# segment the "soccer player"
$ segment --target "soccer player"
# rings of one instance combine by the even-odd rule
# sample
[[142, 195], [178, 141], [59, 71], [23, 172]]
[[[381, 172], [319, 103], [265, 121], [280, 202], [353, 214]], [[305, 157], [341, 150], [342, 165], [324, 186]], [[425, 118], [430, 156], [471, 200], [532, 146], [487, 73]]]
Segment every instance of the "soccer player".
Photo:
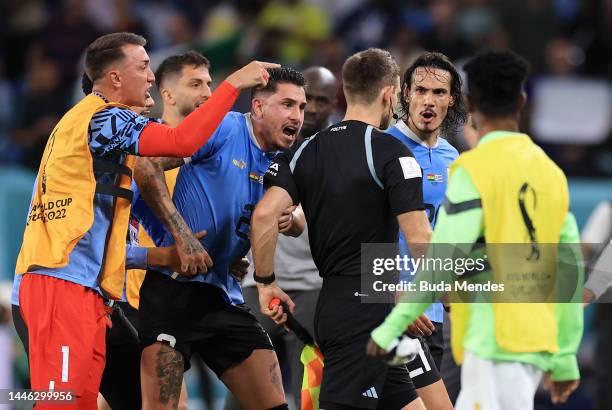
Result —
[[[568, 209], [569, 197], [566, 178], [563, 173], [527, 135], [519, 133], [518, 118], [527, 98], [523, 90], [529, 64], [522, 58], [509, 51], [482, 51], [466, 64], [469, 106], [480, 138], [476, 148], [461, 155], [453, 165], [444, 206], [440, 211], [432, 242], [436, 244], [470, 244], [485, 241], [490, 250], [489, 261], [497, 278], [520, 269], [514, 278], [531, 278], [533, 271], [555, 277], [555, 272], [543, 271], [539, 262], [551, 257], [554, 270], [557, 265], [557, 250], [549, 251], [546, 244], [579, 244], [577, 224]], [[584, 327], [581, 303], [484, 303], [455, 304], [451, 307], [453, 354], [462, 363], [462, 388], [455, 407], [459, 410], [484, 409], [532, 409], [535, 392], [545, 372], [553, 403], [564, 402], [579, 384], [579, 373], [576, 355]], [[368, 347], [368, 354], [383, 355], [393, 342], [432, 302], [398, 304], [382, 325], [373, 331]], [[514, 249], [509, 243], [521, 245], [532, 253], [521, 257], [504, 258]], [[404, 300], [409, 302], [419, 298], [407, 292]], [[581, 273], [579, 266], [576, 270], [579, 279]]]
[[287, 319], [281, 307], [269, 309], [270, 300], [281, 292], [275, 280], [274, 256], [277, 239], [276, 223], [286, 207], [301, 203], [308, 223], [312, 255], [323, 281], [315, 316], [315, 338], [325, 359], [320, 395], [320, 408], [325, 410], [348, 409], [424, 409], [405, 366], [392, 366], [367, 358], [364, 347], [370, 333], [392, 309], [392, 303], [361, 303], [361, 243], [396, 243], [400, 226], [414, 254], [421, 254], [430, 238], [431, 231], [423, 205], [420, 167], [407, 147], [395, 138], [380, 131], [389, 126], [399, 89], [399, 68], [389, 52], [378, 49], [369, 49], [348, 57], [342, 68], [343, 87], [348, 105], [344, 120], [318, 133], [279, 157], [268, 169], [265, 179], [267, 191], [254, 212], [252, 226], [253, 253], [261, 310], [280, 324]]
[[[176, 408], [182, 374], [188, 366], [191, 353], [199, 353], [205, 362], [230, 389], [244, 407], [284, 409], [286, 405], [277, 358], [267, 334], [245, 305], [239, 283], [230, 272], [230, 263], [244, 256], [249, 249], [250, 217], [256, 203], [263, 194], [263, 175], [278, 151], [289, 148], [296, 139], [303, 121], [303, 113], [306, 102], [303, 76], [297, 71], [287, 68], [271, 69], [267, 87], [253, 89], [251, 113], [245, 114], [230, 112], [206, 145], [192, 156], [180, 170], [173, 196], [174, 204], [192, 230], [207, 230], [202, 242], [215, 263], [206, 274], [188, 278], [179, 276], [168, 270], [149, 268], [140, 292], [140, 311], [141, 339], [144, 347], [141, 364], [143, 395], [143, 407]], [[165, 184], [161, 171], [172, 165], [180, 165], [181, 161], [158, 159], [159, 168], [152, 167], [153, 174], [137, 175], [137, 182], [147, 179], [151, 183]], [[172, 219], [172, 213], [153, 204], [161, 220]], [[172, 243], [172, 235], [165, 235], [162, 245]], [[278, 293], [282, 300], [289, 300], [286, 294]]]
[[[294, 316], [313, 335], [314, 312], [321, 285], [321, 279], [313, 260], [308, 241], [307, 226], [298, 238], [285, 235], [279, 236], [275, 257], [276, 275], [279, 286], [289, 295], [296, 305]], [[336, 107], [338, 83], [333, 73], [324, 67], [309, 67], [302, 72], [306, 81], [305, 93], [307, 102], [304, 112], [304, 124], [300, 131], [298, 142], [315, 134], [331, 125], [330, 118]], [[304, 344], [290, 331], [279, 337], [284, 343], [286, 354], [279, 356], [280, 367], [290, 369], [291, 390], [296, 404], [295, 408], [300, 408], [303, 367], [300, 357]], [[255, 310], [255, 314], [268, 333], [274, 330], [274, 322], [260, 312], [258, 294], [255, 281], [247, 274], [242, 284], [243, 297], [248, 306]], [[225, 410], [238, 409], [239, 406], [232, 394], [228, 394]], [[248, 269], [251, 275], [254, 270], [252, 264]], [[284, 222], [282, 217], [279, 223]]]
[[[22, 245], [16, 265], [16, 274], [25, 274], [19, 288], [20, 308], [29, 333], [29, 354], [32, 388], [39, 390], [70, 390], [77, 399], [64, 408], [95, 409], [105, 358], [105, 336], [108, 319], [102, 295], [117, 299], [121, 298], [125, 274], [126, 239], [131, 199], [130, 182], [134, 155], [149, 156], [166, 155], [180, 157], [192, 154], [206, 142], [236, 98], [240, 89], [266, 83], [268, 75], [265, 68], [276, 66], [254, 62], [230, 76], [211, 98], [207, 107], [196, 111], [176, 129], [152, 122], [130, 110], [128, 106], [144, 106], [147, 93], [154, 80], [145, 48], [146, 39], [131, 33], [113, 33], [97, 38], [85, 51], [85, 72], [93, 83], [93, 92], [78, 103], [62, 117], [49, 138], [35, 184]], [[193, 255], [181, 249], [181, 264], [204, 265], [203, 252]], [[37, 402], [38, 409], [65, 407]]]
[[[174, 262], [177, 268], [178, 255], [174, 246], [163, 248], [142, 248], [132, 241], [128, 241], [126, 248], [126, 268], [137, 268], [146, 269], [147, 264], [169, 266]], [[24, 275], [15, 274], [11, 298], [13, 319], [18, 336], [24, 347], [27, 356], [29, 354], [28, 343], [28, 331], [19, 308], [19, 287]], [[115, 396], [113, 398], [121, 401], [112, 400], [113, 408], [119, 409], [126, 408], [140, 408], [140, 394], [139, 389], [134, 389], [134, 385], [139, 385], [139, 362], [140, 350], [137, 350], [136, 379], [132, 379], [128, 385], [124, 386], [124, 390], [120, 391], [121, 398]], [[102, 381], [101, 390], [107, 401], [110, 395], [104, 388], [104, 380], [110, 365], [109, 360], [113, 346], [109, 346], [109, 341], [121, 339], [130, 341], [135, 343], [120, 323], [107, 332], [107, 360]], [[141, 115], [147, 115], [154, 102], [152, 96], [148, 95], [144, 107], [132, 107], [133, 111]], [[91, 94], [93, 84], [84, 74], [82, 84], [84, 95]], [[137, 390], [138, 403], [134, 403], [129, 400], [135, 390]], [[114, 383], [123, 382], [120, 372], [113, 374], [115, 379]], [[122, 353], [125, 351], [126, 342], [118, 350]], [[115, 319], [116, 310], [110, 318]], [[120, 360], [124, 360], [127, 356], [123, 355]]]
[[[163, 110], [161, 122], [171, 127], [176, 127], [192, 112], [207, 100], [211, 95], [210, 85], [212, 81], [209, 71], [210, 63], [205, 57], [193, 50], [183, 54], [171, 56], [162, 61], [155, 73], [156, 83], [163, 102]], [[100, 391], [112, 409], [137, 409], [142, 408], [140, 374], [140, 358], [142, 351], [139, 341], [132, 336], [122, 323], [118, 323], [107, 334], [107, 359], [100, 387]], [[139, 224], [138, 220], [144, 220], [154, 236], [161, 236], [165, 229], [152, 215], [151, 211], [144, 203], [139, 191], [133, 187], [135, 193], [129, 230], [132, 242], [141, 246], [155, 246], [154, 242]], [[135, 329], [139, 329], [138, 318], [139, 294], [146, 270], [146, 265], [140, 269], [131, 269], [126, 272], [126, 284], [124, 301], [115, 303]], [[166, 173], [166, 181], [170, 189], [173, 189], [178, 171], [177, 168]], [[186, 408], [187, 392], [186, 386], [183, 381], [179, 408]], [[174, 222], [186, 224], [177, 212]], [[194, 235], [187, 229], [180, 232], [183, 237]], [[113, 321], [119, 315], [119, 310], [115, 309], [112, 317]], [[139, 165], [143, 161], [137, 161], [135, 174], [139, 173]], [[192, 238], [183, 238], [184, 243]], [[173, 207], [171, 199], [168, 206]]]
[[[434, 228], [437, 212], [443, 202], [448, 179], [448, 171], [450, 164], [458, 157], [458, 152], [442, 136], [442, 132], [464, 122], [467, 117], [461, 89], [461, 79], [457, 71], [447, 57], [440, 53], [428, 52], [418, 57], [404, 74], [400, 100], [404, 114], [398, 122], [386, 131], [405, 144], [411, 150], [424, 173], [423, 184], [423, 200], [430, 224]], [[416, 336], [424, 336], [427, 346], [415, 359], [407, 364], [417, 391], [428, 409], [452, 409], [452, 405], [440, 376], [441, 363], [444, 350], [443, 333], [443, 324], [444, 310], [442, 303], [435, 303], [411, 326], [411, 333]], [[408, 250], [403, 236], [400, 231], [400, 252], [407, 254]], [[403, 274], [401, 278], [411, 282], [412, 276]]]

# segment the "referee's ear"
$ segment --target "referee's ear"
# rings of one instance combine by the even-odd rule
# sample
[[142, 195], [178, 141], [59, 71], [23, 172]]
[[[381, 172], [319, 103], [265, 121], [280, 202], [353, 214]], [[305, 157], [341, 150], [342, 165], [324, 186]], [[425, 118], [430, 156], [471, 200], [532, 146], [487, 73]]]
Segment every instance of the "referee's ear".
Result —
[[390, 98], [393, 102], [393, 97], [397, 95], [397, 87], [394, 85], [389, 85], [382, 88], [382, 100], [385, 104]]

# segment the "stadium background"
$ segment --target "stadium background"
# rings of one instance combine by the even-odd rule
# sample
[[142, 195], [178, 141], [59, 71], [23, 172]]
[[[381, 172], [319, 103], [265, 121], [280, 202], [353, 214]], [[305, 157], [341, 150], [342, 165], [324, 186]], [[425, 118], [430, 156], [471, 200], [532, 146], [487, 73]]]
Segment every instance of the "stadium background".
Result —
[[[80, 98], [81, 51], [100, 34], [116, 31], [130, 31], [145, 35], [154, 68], [165, 56], [191, 49], [199, 50], [212, 61], [212, 75], [216, 83], [232, 70], [255, 58], [302, 68], [312, 64], [326, 66], [339, 76], [343, 60], [351, 53], [373, 46], [390, 50], [403, 70], [421, 50], [439, 50], [459, 64], [475, 51], [485, 47], [512, 48], [532, 62], [532, 73], [527, 87], [530, 100], [521, 128], [532, 136], [570, 177], [571, 205], [581, 227], [597, 203], [612, 198], [612, 0], [245, 0], [223, 1], [185, 0], [3, 0], [0, 5], [0, 298], [2, 305], [0, 332], [0, 388], [20, 387], [27, 383], [27, 364], [10, 323], [10, 288], [34, 177], [49, 132], [68, 107]], [[594, 307], [587, 308], [587, 326], [580, 353], [583, 380], [579, 390], [563, 409], [592, 409], [595, 386], [592, 375], [597, 361], [593, 348], [598, 326], [592, 318]], [[188, 372], [193, 408], [204, 408], [198, 375]], [[213, 408], [219, 408], [224, 398], [221, 386], [212, 386]], [[249, 109], [247, 99], [241, 98], [234, 109], [242, 111]], [[460, 147], [464, 146], [461, 129], [451, 139]], [[545, 399], [539, 399], [538, 409], [552, 408]], [[342, 100], [337, 115], [342, 115]]]

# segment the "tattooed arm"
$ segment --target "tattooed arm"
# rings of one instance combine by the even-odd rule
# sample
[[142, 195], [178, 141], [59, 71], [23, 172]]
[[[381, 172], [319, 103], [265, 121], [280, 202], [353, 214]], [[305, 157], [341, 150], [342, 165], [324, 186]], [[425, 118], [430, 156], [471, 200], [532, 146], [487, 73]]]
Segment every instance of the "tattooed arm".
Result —
[[164, 169], [171, 169], [181, 165], [184, 160], [175, 158], [148, 158], [138, 157], [134, 172], [134, 177], [142, 196], [147, 204], [158, 218], [162, 221], [175, 240], [177, 252], [179, 256], [181, 269], [179, 273], [192, 276], [198, 273], [206, 273], [213, 263], [209, 255], [187, 225], [173, 203], [165, 180]]

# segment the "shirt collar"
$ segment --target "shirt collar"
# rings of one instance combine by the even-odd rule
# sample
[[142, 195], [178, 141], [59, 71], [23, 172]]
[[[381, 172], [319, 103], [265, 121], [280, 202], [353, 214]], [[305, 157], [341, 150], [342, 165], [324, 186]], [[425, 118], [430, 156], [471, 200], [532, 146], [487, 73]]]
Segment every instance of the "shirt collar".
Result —
[[252, 122], [250, 113], [245, 113], [244, 115], [249, 135], [249, 136], [251, 140], [257, 148], [261, 150], [261, 148], [257, 140], [254, 135]]
[[439, 135], [435, 146], [431, 147], [429, 146], [416, 135], [412, 131], [408, 126], [403, 120], [399, 120], [395, 125], [395, 127], [407, 137], [416, 143], [428, 149], [431, 148], [438, 148], [440, 136]]
[[107, 103], [108, 105], [109, 101], [104, 95], [97, 91], [93, 91], [92, 94], [100, 98], [106, 103]]
[[496, 140], [501, 139], [515, 137], [525, 137], [529, 138], [527, 134], [509, 131], [498, 130], [494, 131], [488, 133], [481, 138], [478, 142], [477, 146]]

